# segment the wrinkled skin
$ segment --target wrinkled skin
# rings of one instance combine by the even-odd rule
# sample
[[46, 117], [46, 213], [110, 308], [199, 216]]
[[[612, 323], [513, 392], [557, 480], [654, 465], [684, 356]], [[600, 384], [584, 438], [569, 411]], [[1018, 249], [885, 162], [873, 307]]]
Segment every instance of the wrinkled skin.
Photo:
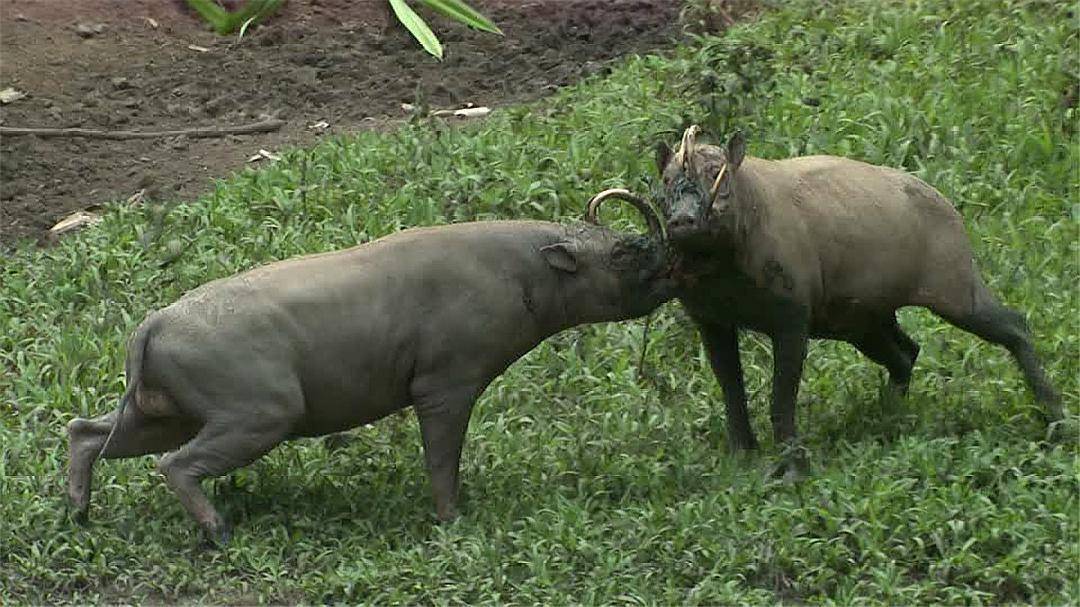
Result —
[[[675, 153], [660, 145], [657, 159], [662, 175], [661, 207], [671, 245], [679, 257], [679, 297], [698, 326], [714, 371], [725, 395], [729, 442], [735, 450], [757, 447], [749, 422], [737, 338], [738, 329], [754, 329], [771, 337], [774, 359], [771, 417], [776, 442], [792, 444], [796, 437], [795, 404], [809, 338], [845, 340], [888, 371], [893, 388], [906, 393], [919, 347], [896, 322], [895, 311], [904, 306], [923, 306], [954, 325], [1010, 350], [1051, 421], [1062, 419], [1061, 399], [1044, 374], [1022, 315], [1002, 305], [978, 276], [960, 214], [937, 190], [906, 172], [838, 157], [816, 156], [774, 161], [746, 156], [743, 136], [735, 134], [725, 149], [696, 142], [696, 127], [690, 127]], [[778, 470], [790, 478], [801, 476], [807, 462], [795, 457]]]
[[78, 516], [85, 518], [90, 499], [91, 469], [97, 457], [120, 458], [171, 451], [157, 463], [168, 485], [214, 543], [228, 540], [228, 525], [203, 493], [199, 482], [253, 462], [284, 440], [334, 433], [374, 421], [412, 404], [418, 417], [438, 518], [445, 520], [456, 517], [459, 460], [471, 407], [487, 385], [513, 362], [550, 335], [579, 324], [626, 319], [644, 315], [671, 297], [672, 286], [662, 249], [647, 237], [616, 233], [598, 226], [503, 220], [408, 230], [350, 249], [277, 262], [203, 285], [143, 321], [130, 340], [126, 370], [128, 387], [118, 411], [92, 420], [76, 419], [68, 424], [70, 444], [69, 497]]

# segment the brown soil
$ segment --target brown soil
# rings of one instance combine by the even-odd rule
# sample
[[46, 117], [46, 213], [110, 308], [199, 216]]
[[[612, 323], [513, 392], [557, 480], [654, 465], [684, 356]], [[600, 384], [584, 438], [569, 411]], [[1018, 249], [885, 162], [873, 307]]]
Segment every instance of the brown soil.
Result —
[[[212, 179], [238, 169], [257, 151], [310, 145], [322, 136], [378, 126], [405, 116], [400, 104], [422, 99], [432, 107], [459, 107], [468, 103], [498, 107], [543, 96], [558, 87], [604, 69], [604, 63], [620, 55], [665, 47], [677, 37], [677, 0], [476, 0], [472, 3], [504, 29], [505, 38], [476, 32], [436, 16], [426, 15], [447, 49], [442, 64], [428, 57], [387, 12], [385, 0], [289, 0], [282, 11], [240, 40], [213, 35], [179, 0], [0, 0], [0, 89], [14, 87], [28, 96], [0, 107], [0, 124], [9, 127], [79, 127], [112, 130], [162, 130], [246, 124], [269, 114], [289, 121], [280, 132], [212, 139], [181, 138], [119, 141], [76, 138], [3, 137], [0, 141], [0, 249], [21, 237], [35, 237], [72, 211], [109, 200], [124, 199], [145, 188], [149, 197], [165, 201], [190, 199], [209, 188]], [[308, 127], [322, 120], [331, 126], [320, 131]]]

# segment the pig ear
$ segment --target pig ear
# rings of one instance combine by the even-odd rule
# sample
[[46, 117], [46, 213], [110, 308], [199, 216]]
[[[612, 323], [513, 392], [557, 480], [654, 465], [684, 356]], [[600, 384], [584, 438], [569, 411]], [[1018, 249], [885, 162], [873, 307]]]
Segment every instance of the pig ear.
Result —
[[564, 242], [560, 242], [540, 248], [540, 251], [547, 263], [554, 268], [569, 273], [573, 273], [577, 271], [578, 264], [576, 255], [571, 249], [570, 243]]
[[729, 139], [726, 152], [726, 161], [732, 170], [736, 170], [740, 165], [744, 158], [746, 149], [746, 141], [742, 131], [738, 130], [733, 133]]
[[671, 159], [673, 153], [670, 147], [665, 142], [661, 141], [655, 145], [655, 158], [658, 171], [662, 174]]

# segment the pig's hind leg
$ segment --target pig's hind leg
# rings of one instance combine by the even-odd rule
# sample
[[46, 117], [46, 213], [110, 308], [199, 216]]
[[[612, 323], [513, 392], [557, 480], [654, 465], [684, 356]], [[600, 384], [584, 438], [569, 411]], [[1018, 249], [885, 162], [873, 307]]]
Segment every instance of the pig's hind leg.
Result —
[[861, 353], [888, 370], [892, 388], [902, 395], [907, 393], [915, 360], [919, 352], [919, 346], [901, 330], [894, 317], [889, 318], [873, 324], [863, 333], [851, 341]]
[[952, 324], [985, 340], [1006, 347], [1022, 371], [1037, 400], [1044, 406], [1047, 421], [1052, 423], [1062, 420], [1064, 415], [1060, 396], [1048, 379], [1036, 353], [1032, 338], [1023, 315], [1003, 305], [976, 275], [971, 292], [970, 303], [962, 300], [958, 305], [951, 302], [929, 306], [931, 310]]
[[[222, 545], [227, 543], [231, 535], [229, 524], [218, 512], [202, 490], [200, 483], [204, 478], [220, 476], [251, 463], [289, 437], [300, 415], [300, 408], [284, 404], [278, 407], [250, 406], [230, 403], [230, 414], [209, 419], [194, 438], [178, 450], [163, 457], [158, 463], [159, 470], [188, 513], [198, 522], [211, 544]], [[302, 404], [302, 398], [293, 401]]]
[[167, 417], [163, 418], [146, 416], [137, 406], [126, 406], [118, 427], [104, 452], [102, 450], [118, 416], [117, 411], [91, 419], [76, 418], [67, 424], [69, 441], [68, 495], [76, 521], [86, 522], [92, 486], [92, 469], [99, 456], [107, 459], [132, 457], [149, 454], [166, 452], [182, 444], [194, 436], [198, 429], [198, 423], [187, 418]]

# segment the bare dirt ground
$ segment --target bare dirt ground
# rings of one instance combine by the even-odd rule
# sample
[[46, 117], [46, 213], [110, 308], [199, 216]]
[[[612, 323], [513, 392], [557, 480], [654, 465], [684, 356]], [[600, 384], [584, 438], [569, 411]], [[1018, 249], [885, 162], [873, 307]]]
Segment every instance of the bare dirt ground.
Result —
[[[78, 138], [3, 137], [0, 141], [0, 249], [20, 238], [36, 238], [69, 212], [146, 190], [147, 197], [168, 201], [191, 199], [209, 188], [212, 179], [241, 168], [256, 151], [311, 145], [320, 137], [374, 127], [405, 116], [400, 105], [422, 99], [433, 107], [459, 107], [469, 103], [497, 107], [541, 97], [558, 87], [605, 69], [604, 63], [623, 54], [661, 49], [677, 40], [679, 2], [671, 0], [477, 0], [473, 4], [502, 27], [505, 38], [477, 32], [425, 13], [447, 50], [442, 64], [427, 56], [390, 15], [383, 0], [289, 0], [282, 11], [242, 38], [216, 36], [178, 0], [0, 0], [0, 90], [11, 87], [27, 96], [0, 106], [0, 125], [8, 127], [78, 127], [111, 130], [161, 130], [240, 125], [271, 115], [288, 121], [279, 132], [208, 139], [179, 138], [119, 141]], [[309, 128], [323, 121], [330, 127]]]

